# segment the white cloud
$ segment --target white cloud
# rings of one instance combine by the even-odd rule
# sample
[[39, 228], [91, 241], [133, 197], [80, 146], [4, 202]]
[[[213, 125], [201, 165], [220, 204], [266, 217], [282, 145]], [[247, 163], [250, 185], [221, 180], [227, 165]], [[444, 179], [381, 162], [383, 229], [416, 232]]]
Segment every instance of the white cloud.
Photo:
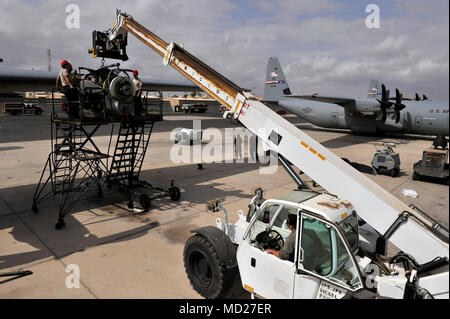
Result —
[[[398, 87], [407, 94], [416, 91], [424, 91], [434, 99], [448, 99], [449, 71], [449, 57], [448, 4], [441, 1], [397, 1], [390, 17], [386, 13], [386, 9], [382, 7], [381, 29], [367, 29], [364, 24], [365, 12], [352, 18], [340, 15], [347, 3], [329, 0], [310, 1], [302, 0], [257, 1], [251, 2], [256, 8], [247, 8], [229, 0], [160, 1], [151, 0], [72, 1], [44, 0], [31, 2], [23, 0], [1, 0], [0, 5], [0, 55], [5, 61], [2, 66], [47, 70], [47, 47], [52, 49], [52, 68], [57, 70], [59, 60], [67, 58], [76, 66], [96, 67], [100, 61], [89, 56], [87, 52], [91, 45], [91, 32], [95, 29], [106, 30], [114, 21], [116, 8], [124, 9], [143, 25], [167, 41], [183, 43], [186, 49], [242, 87], [253, 89], [262, 94], [267, 58], [271, 56], [278, 56], [287, 76], [292, 91], [306, 91], [327, 92], [342, 95], [365, 95], [370, 78], [375, 77], [391, 87]], [[140, 69], [143, 77], [176, 80], [184, 79], [170, 68], [162, 66], [161, 59], [144, 45], [130, 35], [127, 51], [131, 60], [121, 64], [127, 67]], [[79, 5], [81, 13], [81, 29], [65, 29], [65, 6], [71, 2]], [[261, 10], [263, 15], [249, 14], [241, 10]]]

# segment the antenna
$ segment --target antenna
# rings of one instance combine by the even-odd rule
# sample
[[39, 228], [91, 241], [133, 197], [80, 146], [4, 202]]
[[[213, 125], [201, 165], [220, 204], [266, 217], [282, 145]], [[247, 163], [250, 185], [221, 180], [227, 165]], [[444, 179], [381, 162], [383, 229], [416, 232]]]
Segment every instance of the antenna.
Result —
[[51, 72], [51, 51], [49, 48], [47, 53], [48, 57], [48, 71]]

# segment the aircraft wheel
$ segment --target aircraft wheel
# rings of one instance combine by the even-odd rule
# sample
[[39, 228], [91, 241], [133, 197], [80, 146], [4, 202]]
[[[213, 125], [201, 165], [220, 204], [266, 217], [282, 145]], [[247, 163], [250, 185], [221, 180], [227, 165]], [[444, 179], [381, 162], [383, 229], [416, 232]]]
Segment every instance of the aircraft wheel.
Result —
[[58, 231], [59, 230], [65, 227], [65, 222], [62, 220], [58, 221], [55, 225], [55, 227]]
[[396, 177], [397, 175], [397, 169], [395, 168], [391, 170], [390, 173], [391, 177]]
[[198, 234], [189, 238], [184, 248], [184, 266], [188, 277], [193, 287], [199, 294], [208, 299], [217, 299], [226, 298], [230, 291], [232, 286], [234, 277], [225, 268], [212, 244], [203, 236]]

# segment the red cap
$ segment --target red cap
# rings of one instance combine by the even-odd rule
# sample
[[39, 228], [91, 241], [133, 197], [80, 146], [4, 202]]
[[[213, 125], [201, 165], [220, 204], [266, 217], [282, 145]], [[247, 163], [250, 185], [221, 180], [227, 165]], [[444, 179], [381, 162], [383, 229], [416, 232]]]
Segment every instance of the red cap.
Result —
[[132, 72], [133, 75], [138, 75], [138, 71], [137, 70], [133, 70], [133, 74]]
[[60, 63], [62, 67], [63, 66], [70, 63], [68, 61], [64, 59], [64, 61], [63, 59]]

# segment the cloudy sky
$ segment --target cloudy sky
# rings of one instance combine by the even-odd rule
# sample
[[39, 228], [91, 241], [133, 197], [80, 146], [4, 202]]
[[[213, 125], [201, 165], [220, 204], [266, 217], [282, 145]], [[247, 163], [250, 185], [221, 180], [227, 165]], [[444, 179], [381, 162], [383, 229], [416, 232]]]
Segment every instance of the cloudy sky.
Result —
[[[47, 48], [52, 50], [52, 69], [57, 71], [59, 61], [65, 57], [76, 67], [80, 66], [95, 67], [101, 63], [86, 52], [91, 46], [91, 32], [95, 29], [103, 31], [111, 27], [114, 21], [116, 8], [126, 11], [147, 28], [167, 41], [182, 43], [186, 49], [242, 87], [255, 90], [258, 95], [262, 95], [267, 59], [271, 56], [278, 56], [292, 91], [296, 93], [314, 92], [350, 96], [366, 96], [370, 78], [378, 78], [393, 91], [396, 86], [407, 96], [416, 92], [425, 93], [435, 100], [449, 100], [449, 0], [346, 0], [245, 0], [112, 0], [108, 1], [16, 0], [0, 0], [0, 57], [4, 59], [0, 67], [47, 70]], [[183, 80], [182, 76], [169, 68], [162, 66], [162, 59], [130, 35], [127, 51], [130, 60], [121, 64], [128, 68], [138, 68], [144, 78], [167, 80]], [[367, 28], [365, 22], [367, 15], [366, 6], [372, 3], [380, 7], [380, 28]], [[80, 28], [68, 29], [66, 7], [71, 4], [78, 5], [80, 12]]]

